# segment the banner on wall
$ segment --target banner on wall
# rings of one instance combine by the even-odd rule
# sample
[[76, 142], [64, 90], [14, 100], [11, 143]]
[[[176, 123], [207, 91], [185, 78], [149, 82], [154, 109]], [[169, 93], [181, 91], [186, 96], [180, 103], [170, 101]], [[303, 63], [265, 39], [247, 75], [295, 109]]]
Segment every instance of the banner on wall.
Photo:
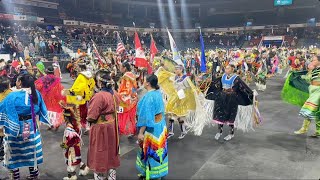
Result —
[[37, 22], [37, 17], [35, 16], [28, 16], [26, 17], [28, 22], [29, 21]]
[[44, 18], [38, 17], [37, 18], [37, 22], [44, 23]]
[[284, 38], [284, 36], [264, 36], [263, 39], [265, 41], [272, 41], [283, 40]]
[[89, 25], [90, 23], [85, 22], [81, 21], [79, 22], [80, 26], [84, 26], [89, 27]]
[[67, 20], [63, 20], [63, 24], [66, 25], [80, 25], [79, 22], [80, 21]]
[[13, 20], [14, 18], [15, 17], [11, 14], [0, 14], [0, 20]]
[[13, 20], [20, 21], [27, 21], [27, 16], [25, 15], [13, 15], [14, 19], [13, 17]]

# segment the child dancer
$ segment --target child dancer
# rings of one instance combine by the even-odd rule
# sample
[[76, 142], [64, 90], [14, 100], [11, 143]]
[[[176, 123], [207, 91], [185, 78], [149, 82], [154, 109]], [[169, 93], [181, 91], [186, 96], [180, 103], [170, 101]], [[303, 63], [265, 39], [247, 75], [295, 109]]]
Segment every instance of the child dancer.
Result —
[[81, 125], [76, 119], [74, 111], [72, 107], [67, 107], [64, 105], [61, 106], [64, 108], [64, 116], [66, 123], [66, 128], [64, 132], [64, 137], [61, 146], [65, 151], [65, 155], [67, 167], [68, 175], [67, 177], [64, 177], [64, 180], [75, 180], [77, 179], [76, 172], [77, 167], [80, 166], [79, 175], [80, 176], [84, 176], [88, 174], [89, 170], [89, 169], [86, 164], [81, 161]]

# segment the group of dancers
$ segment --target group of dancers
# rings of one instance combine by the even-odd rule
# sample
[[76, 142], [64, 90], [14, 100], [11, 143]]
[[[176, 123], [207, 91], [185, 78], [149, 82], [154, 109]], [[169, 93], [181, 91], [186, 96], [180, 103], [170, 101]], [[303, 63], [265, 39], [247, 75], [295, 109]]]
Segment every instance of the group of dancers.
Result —
[[[120, 165], [120, 156], [119, 136], [123, 135], [133, 139], [136, 135], [139, 148], [136, 163], [136, 167], [142, 179], [156, 179], [168, 175], [168, 155], [167, 140], [175, 135], [174, 129], [176, 121], [181, 129], [178, 139], [184, 139], [188, 132], [192, 132], [199, 137], [202, 133], [203, 128], [212, 124], [217, 124], [218, 130], [214, 138], [219, 141], [223, 133], [224, 125], [229, 126], [229, 133], [223, 138], [226, 142], [234, 138], [236, 129], [247, 131], [261, 123], [262, 118], [258, 108], [257, 93], [253, 88], [253, 80], [258, 90], [262, 91], [266, 89], [267, 79], [281, 73], [287, 66], [291, 66], [282, 95], [284, 100], [292, 100], [292, 104], [303, 105], [291, 99], [292, 92], [299, 92], [307, 98], [302, 107], [300, 114], [306, 118], [301, 129], [294, 133], [301, 134], [306, 133], [311, 120], [315, 120], [317, 131], [314, 136], [320, 136], [319, 109], [319, 71], [320, 63], [317, 55], [310, 56], [311, 61], [301, 58], [302, 52], [275, 48], [264, 48], [251, 50], [238, 50], [227, 52], [223, 50], [207, 51], [207, 72], [200, 73], [199, 66], [195, 65], [196, 53], [188, 52], [183, 56], [184, 62], [180, 64], [167, 57], [156, 57], [152, 63], [153, 72], [149, 73], [134, 66], [134, 62], [124, 59], [120, 61], [109, 61], [117, 63], [95, 68], [88, 68], [89, 62], [83, 57], [73, 65], [77, 68], [78, 74], [71, 88], [66, 89], [61, 82], [60, 66], [56, 63], [44, 69], [43, 63], [39, 62], [33, 67], [22, 60], [14, 61], [1, 65], [2, 69], [0, 85], [0, 134], [3, 147], [3, 158], [4, 166], [10, 171], [11, 179], [20, 179], [19, 168], [28, 167], [30, 172], [28, 179], [38, 179], [39, 173], [38, 166], [43, 163], [43, 158], [40, 128], [40, 123], [47, 124], [49, 130], [56, 130], [65, 123], [64, 137], [59, 146], [65, 151], [65, 160], [67, 167], [67, 175], [64, 180], [77, 180], [77, 168], [81, 177], [88, 174], [90, 170], [94, 172], [94, 179], [116, 179], [116, 170]], [[83, 134], [89, 134], [88, 155], [86, 164], [82, 161], [81, 156], [82, 142], [81, 138]], [[292, 81], [297, 79], [292, 76], [297, 76], [305, 81], [307, 85], [297, 87]], [[309, 75], [300, 73], [302, 69], [310, 70]], [[309, 86], [309, 92], [305, 92], [305, 86]]]

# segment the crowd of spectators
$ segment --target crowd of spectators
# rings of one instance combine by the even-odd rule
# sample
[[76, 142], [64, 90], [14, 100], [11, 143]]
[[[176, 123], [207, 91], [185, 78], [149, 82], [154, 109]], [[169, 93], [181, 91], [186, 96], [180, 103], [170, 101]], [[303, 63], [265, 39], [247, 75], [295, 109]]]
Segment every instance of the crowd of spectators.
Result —
[[21, 57], [25, 59], [33, 58], [37, 55], [42, 56], [46, 56], [52, 54], [58, 54], [62, 53], [62, 41], [56, 37], [51, 35], [50, 31], [47, 30], [38, 26], [34, 27], [28, 26], [14, 25], [8, 26], [0, 25], [1, 36], [0, 39], [0, 52], [3, 54], [12, 54], [10, 55], [16, 54], [17, 57]]
[[[74, 49], [72, 50], [80, 49], [84, 51], [92, 47], [91, 39], [96, 43], [101, 50], [105, 50], [109, 48], [115, 49], [117, 44], [117, 34], [115, 31], [98, 28], [68, 27], [51, 28], [45, 27], [35, 26], [7, 25], [7, 26], [0, 24], [0, 53], [7, 54], [14, 54], [25, 59], [38, 56], [46, 57], [64, 53], [62, 49], [63, 45]], [[245, 40], [249, 41], [249, 45], [254, 46], [259, 44], [262, 36], [275, 35], [285, 35], [291, 41], [286, 43], [287, 46], [295, 46], [298, 38], [320, 39], [320, 31], [315, 28], [306, 29], [288, 29], [260, 30], [243, 32], [223, 33], [213, 33], [203, 32], [204, 43], [206, 47], [211, 48], [217, 47], [222, 48], [230, 48], [241, 47]], [[199, 32], [185, 33], [172, 32], [177, 45], [181, 50], [185, 50], [182, 48], [193, 48], [200, 47], [200, 39]], [[170, 45], [168, 35], [166, 32], [153, 32], [152, 35], [159, 49], [170, 49]], [[130, 31], [118, 31], [119, 34], [124, 44], [134, 49], [134, 32]], [[146, 49], [150, 46], [151, 34], [146, 32], [139, 32], [139, 36], [142, 44]], [[184, 45], [188, 42], [188, 46]]]

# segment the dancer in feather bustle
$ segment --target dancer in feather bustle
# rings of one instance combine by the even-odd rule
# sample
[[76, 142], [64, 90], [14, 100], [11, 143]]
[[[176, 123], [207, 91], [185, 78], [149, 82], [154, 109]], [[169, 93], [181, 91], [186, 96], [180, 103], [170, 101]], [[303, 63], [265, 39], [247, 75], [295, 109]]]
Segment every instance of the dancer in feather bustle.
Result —
[[219, 132], [216, 134], [215, 139], [218, 140], [222, 134], [223, 130], [223, 125], [226, 124], [230, 126], [230, 133], [223, 139], [227, 140], [231, 140], [234, 136], [234, 123], [237, 115], [238, 109], [238, 105], [242, 105], [245, 106], [253, 104], [253, 91], [237, 76], [239, 75], [234, 74], [234, 65], [227, 65], [225, 69], [225, 74], [221, 77], [217, 77], [214, 73], [212, 79], [212, 83], [207, 93], [207, 99], [214, 100], [215, 105], [214, 103], [213, 121], [218, 124], [218, 128]]

